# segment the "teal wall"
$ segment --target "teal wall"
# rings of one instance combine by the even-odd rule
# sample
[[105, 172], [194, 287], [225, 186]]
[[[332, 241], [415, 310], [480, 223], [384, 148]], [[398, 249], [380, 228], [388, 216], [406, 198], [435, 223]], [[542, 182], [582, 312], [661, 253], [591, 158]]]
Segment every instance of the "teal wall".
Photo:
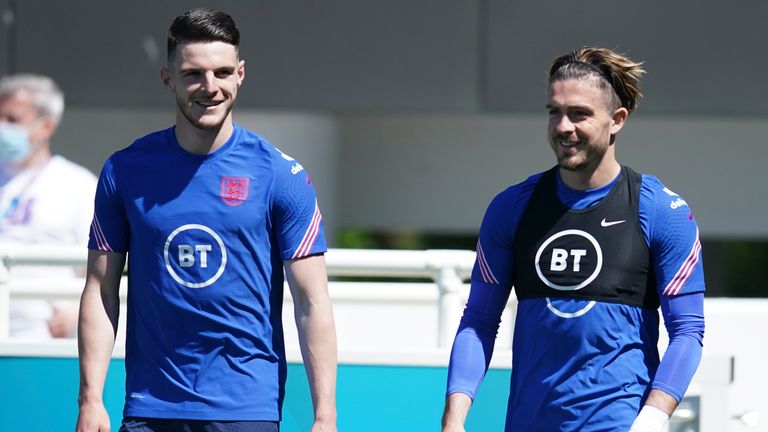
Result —
[[[399, 430], [438, 431], [443, 402], [447, 368], [440, 367], [339, 365], [337, 395], [340, 432], [371, 432]], [[0, 358], [0, 420], [3, 431], [48, 432], [72, 432], [77, 414], [78, 369], [77, 358]], [[476, 400], [467, 425], [467, 431], [502, 431], [508, 388], [509, 370], [492, 370], [486, 378]], [[283, 415], [282, 432], [308, 432], [312, 419], [311, 402], [303, 366], [299, 364], [290, 364]], [[121, 418], [125, 373], [123, 360], [113, 360], [105, 386], [105, 400], [112, 422], [112, 430], [117, 431]]]

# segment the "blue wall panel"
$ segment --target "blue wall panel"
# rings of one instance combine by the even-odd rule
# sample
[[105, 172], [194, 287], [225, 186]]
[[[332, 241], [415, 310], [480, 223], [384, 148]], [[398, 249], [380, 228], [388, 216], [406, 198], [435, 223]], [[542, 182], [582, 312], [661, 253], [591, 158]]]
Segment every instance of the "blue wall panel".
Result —
[[[385, 366], [340, 365], [338, 379], [338, 410], [340, 431], [388, 432], [394, 430], [439, 431], [447, 370], [443, 367]], [[52, 432], [73, 430], [77, 414], [78, 364], [75, 358], [0, 358], [0, 417], [5, 431]], [[490, 370], [476, 401], [467, 424], [467, 430], [502, 431], [508, 388], [509, 370]], [[312, 420], [311, 401], [303, 365], [291, 363], [283, 412], [282, 432], [308, 431]], [[121, 419], [125, 373], [123, 360], [113, 360], [105, 386], [105, 403], [110, 414], [113, 432], [118, 429]]]

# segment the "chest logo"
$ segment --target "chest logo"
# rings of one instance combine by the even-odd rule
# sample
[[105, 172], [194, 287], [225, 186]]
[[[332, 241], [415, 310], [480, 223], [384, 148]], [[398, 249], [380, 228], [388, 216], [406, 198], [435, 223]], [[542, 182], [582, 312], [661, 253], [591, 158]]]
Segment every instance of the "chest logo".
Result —
[[188, 224], [176, 228], [168, 237], [164, 246], [164, 259], [167, 270], [173, 279], [180, 284], [189, 288], [204, 288], [216, 282], [223, 273], [227, 263], [227, 251], [223, 241], [217, 233], [207, 226], [198, 224]]
[[607, 221], [604, 217], [599, 224], [603, 227], [608, 227], [626, 222], [626, 220]]
[[248, 196], [249, 192], [249, 177], [222, 176], [220, 196], [225, 203], [230, 206], [238, 206], [244, 203]]
[[[538, 249], [535, 260], [536, 272], [541, 281], [550, 288], [562, 291], [573, 291], [581, 289], [593, 281], [599, 274], [602, 268], [603, 258], [602, 250], [596, 239], [586, 231], [570, 229], [553, 234]], [[584, 300], [568, 299], [559, 299], [546, 297], [547, 307], [552, 313], [561, 318], [568, 319], [578, 318], [590, 311], [597, 302]], [[611, 225], [624, 222], [623, 220], [610, 223]]]
[[602, 249], [596, 239], [585, 231], [574, 229], [569, 229], [554, 234], [541, 244], [535, 258], [535, 268], [538, 276], [543, 283], [551, 288], [562, 291], [573, 291], [581, 289], [593, 281], [600, 273], [603, 261]]

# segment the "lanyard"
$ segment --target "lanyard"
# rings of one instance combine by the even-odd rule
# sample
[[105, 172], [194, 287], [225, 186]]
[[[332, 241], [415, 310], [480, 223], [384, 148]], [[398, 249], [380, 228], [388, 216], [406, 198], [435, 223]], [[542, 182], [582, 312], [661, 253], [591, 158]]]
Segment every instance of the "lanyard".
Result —
[[[11, 199], [5, 209], [0, 212], [0, 221], [10, 220], [15, 213], [17, 211], [22, 200], [48, 165], [52, 157], [48, 157], [34, 172], [27, 181], [16, 196]], [[0, 191], [0, 199], [2, 196], [2, 191]]]

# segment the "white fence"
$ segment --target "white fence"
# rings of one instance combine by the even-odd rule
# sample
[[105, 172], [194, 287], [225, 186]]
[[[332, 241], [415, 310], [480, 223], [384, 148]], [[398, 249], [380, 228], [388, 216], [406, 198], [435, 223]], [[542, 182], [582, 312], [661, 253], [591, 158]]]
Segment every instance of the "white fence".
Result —
[[[333, 280], [329, 285], [334, 305], [339, 335], [340, 352], [354, 360], [364, 362], [360, 353], [378, 351], [385, 357], [395, 345], [423, 352], [422, 362], [433, 363], [450, 347], [467, 297], [468, 286], [465, 282], [469, 277], [474, 260], [474, 252], [450, 250], [406, 251], [333, 249], [326, 254], [329, 277], [350, 276], [378, 278], [383, 281], [338, 282]], [[11, 267], [80, 266], [85, 265], [86, 251], [80, 248], [33, 246], [3, 246], [0, 250], [0, 341], [8, 339], [8, 308], [10, 299], [78, 299], [84, 283], [82, 278], [46, 278], [38, 275], [33, 279], [11, 278]], [[294, 326], [289, 323], [292, 319], [290, 295], [286, 289], [286, 305], [284, 314], [287, 345], [291, 356], [291, 348], [297, 346]], [[501, 334], [511, 341], [511, 306], [505, 316], [506, 325]], [[425, 282], [387, 282], [385, 278], [422, 278]], [[121, 297], [126, 298], [125, 277], [121, 289]], [[509, 347], [508, 343], [499, 347]]]

